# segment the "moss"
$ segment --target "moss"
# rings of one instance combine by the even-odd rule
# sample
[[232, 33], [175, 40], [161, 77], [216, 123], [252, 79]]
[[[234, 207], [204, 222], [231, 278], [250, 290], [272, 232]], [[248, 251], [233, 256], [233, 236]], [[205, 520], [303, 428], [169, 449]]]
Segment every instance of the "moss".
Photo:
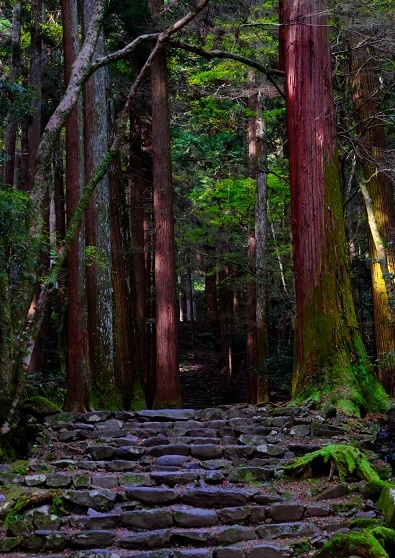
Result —
[[350, 523], [350, 529], [358, 529], [373, 528], [379, 526], [381, 526], [381, 520], [376, 518], [358, 518], [360, 519], [351, 520]]
[[347, 556], [357, 555], [366, 558], [390, 558], [384, 547], [382, 546], [373, 533], [374, 530], [365, 529], [359, 533], [350, 532], [350, 533], [336, 535], [316, 553], [314, 558], [344, 558]]
[[350, 475], [354, 475], [369, 482], [379, 482], [383, 488], [384, 484], [380, 479], [376, 472], [371, 467], [365, 455], [355, 447], [346, 445], [329, 445], [319, 450], [307, 454], [301, 457], [293, 459], [289, 464], [284, 466], [284, 473], [290, 475], [299, 476], [303, 477], [306, 473], [310, 475], [316, 470], [320, 471], [327, 465], [326, 470], [332, 465], [337, 470], [341, 481], [345, 480]]
[[19, 407], [22, 411], [30, 413], [35, 416], [42, 417], [53, 414], [61, 412], [61, 409], [54, 403], [48, 399], [44, 397], [40, 396], [35, 396], [33, 397], [27, 398], [21, 401]]

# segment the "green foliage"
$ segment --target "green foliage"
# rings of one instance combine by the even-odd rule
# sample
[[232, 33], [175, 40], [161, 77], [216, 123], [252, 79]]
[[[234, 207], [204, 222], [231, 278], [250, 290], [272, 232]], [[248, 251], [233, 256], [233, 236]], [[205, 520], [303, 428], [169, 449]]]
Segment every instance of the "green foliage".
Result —
[[0, 80], [0, 118], [4, 120], [12, 108], [12, 117], [18, 121], [32, 114], [33, 113], [32, 100], [34, 96], [34, 89], [30, 86], [26, 87], [16, 82], [13, 83], [5, 79]]
[[27, 193], [9, 188], [0, 188], [0, 237], [6, 240], [7, 245], [18, 251], [22, 249], [26, 246], [27, 238], [27, 221], [30, 208], [30, 201]]

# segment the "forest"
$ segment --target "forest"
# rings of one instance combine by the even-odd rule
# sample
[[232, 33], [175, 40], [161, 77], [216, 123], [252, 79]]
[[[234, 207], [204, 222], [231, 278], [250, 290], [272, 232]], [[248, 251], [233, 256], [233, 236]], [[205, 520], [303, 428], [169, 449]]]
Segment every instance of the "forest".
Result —
[[5, 0], [0, 6], [0, 282], [3, 301], [0, 307], [0, 435], [8, 435], [20, 403], [33, 395], [46, 396], [66, 411], [163, 409], [182, 407], [180, 358], [194, 360], [204, 347], [216, 362], [218, 379], [230, 402], [264, 403], [270, 401], [274, 387], [281, 385], [290, 400], [358, 416], [387, 411], [395, 386], [395, 270], [394, 147], [395, 16], [391, 0], [193, 0]]

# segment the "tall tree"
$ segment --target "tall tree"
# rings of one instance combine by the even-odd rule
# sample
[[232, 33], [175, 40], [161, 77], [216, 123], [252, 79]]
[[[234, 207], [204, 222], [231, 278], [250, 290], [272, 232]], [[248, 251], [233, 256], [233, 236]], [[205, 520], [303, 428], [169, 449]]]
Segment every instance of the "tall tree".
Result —
[[[156, 392], [154, 406], [158, 408], [180, 406], [181, 402], [180, 380], [178, 360], [178, 324], [175, 269], [176, 261], [174, 235], [174, 218], [172, 172], [170, 142], [170, 116], [168, 96], [168, 80], [166, 49], [162, 47], [155, 56], [150, 66], [152, 114], [152, 149], [153, 171], [154, 213], [155, 234], [154, 238], [155, 260], [156, 339]], [[159, 16], [163, 7], [163, 1], [149, 0], [149, 5], [153, 16]]]
[[[92, 379], [92, 395], [94, 407], [112, 408], [116, 405], [115, 396], [113, 334], [113, 296], [111, 282], [111, 245], [109, 205], [110, 205], [108, 177], [106, 175], [97, 186], [89, 202], [86, 215], [86, 248], [89, 256], [86, 273], [89, 332], [89, 350]], [[100, 68], [90, 77], [85, 86], [84, 97], [84, 136], [85, 182], [88, 182], [108, 152], [108, 110], [107, 106], [108, 82], [108, 68]], [[83, 29], [86, 34], [95, 4], [94, 0], [83, 0]], [[104, 34], [102, 30], [99, 36], [94, 56], [99, 57], [105, 54]]]
[[[68, 330], [67, 391], [64, 409], [72, 411], [87, 411], [90, 407], [91, 382], [89, 360], [86, 295], [85, 256], [85, 230], [82, 224], [77, 230], [69, 252], [67, 264], [68, 306]], [[82, 104], [80, 100], [71, 113], [66, 124], [66, 217], [69, 224], [80, 200], [84, 178], [83, 147]], [[77, 1], [62, 0], [62, 13], [66, 84], [69, 82], [73, 63], [77, 57], [79, 50], [79, 35]]]
[[335, 113], [332, 90], [331, 64], [326, 3], [322, 0], [283, 0], [282, 10], [283, 36], [288, 132], [294, 267], [295, 271], [296, 305], [295, 357], [293, 380], [293, 398], [301, 400], [313, 399], [321, 404], [334, 405], [348, 413], [359, 414], [369, 411], [385, 409], [387, 404], [385, 393], [370, 366], [359, 334], [351, 293], [340, 187], [339, 165], [336, 144]]
[[369, 230], [369, 250], [372, 284], [375, 338], [380, 380], [389, 394], [393, 396], [395, 367], [383, 365], [387, 356], [395, 351], [395, 331], [394, 298], [395, 249], [393, 242], [395, 227], [395, 212], [392, 181], [387, 170], [387, 157], [388, 149], [385, 128], [380, 113], [380, 92], [379, 69], [375, 60], [374, 46], [358, 33], [351, 42], [350, 49], [352, 63], [351, 68], [352, 91], [355, 110], [354, 114], [359, 138], [359, 154], [365, 181], [361, 188], [366, 207]]

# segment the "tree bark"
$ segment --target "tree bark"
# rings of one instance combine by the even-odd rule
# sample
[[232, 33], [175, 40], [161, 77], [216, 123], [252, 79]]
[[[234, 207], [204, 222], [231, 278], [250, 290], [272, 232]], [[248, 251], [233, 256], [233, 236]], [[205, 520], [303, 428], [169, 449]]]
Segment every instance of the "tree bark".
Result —
[[395, 375], [395, 366], [386, 367], [381, 364], [387, 356], [395, 351], [395, 319], [393, 307], [395, 294], [394, 289], [395, 257], [393, 242], [395, 227], [395, 212], [392, 181], [386, 172], [385, 155], [388, 150], [384, 126], [379, 117], [380, 85], [372, 53], [364, 40], [360, 45], [357, 40], [351, 43], [351, 73], [353, 100], [355, 109], [354, 113], [360, 144], [359, 155], [366, 183], [361, 188], [367, 213], [369, 230], [369, 250], [372, 284], [375, 338], [378, 363], [379, 377], [388, 394], [393, 395]]
[[[85, 289], [86, 285], [85, 268], [85, 253], [84, 228], [82, 224], [78, 228], [70, 248], [67, 263], [68, 305], [68, 349], [67, 390], [64, 408], [69, 411], [87, 411], [90, 407], [91, 380], [90, 376], [87, 314]], [[69, 117], [66, 124], [66, 216], [68, 225], [79, 203], [84, 180], [83, 161], [82, 103], [78, 102]], [[66, 0], [62, 0], [62, 10], [64, 33], [65, 80], [67, 84], [70, 80], [72, 63], [77, 57], [79, 49], [78, 38], [78, 26], [77, 3]]]
[[[108, 176], [105, 176], [97, 186], [90, 199], [86, 213], [85, 233], [86, 249], [91, 251], [91, 259], [87, 261], [86, 278], [89, 333], [89, 354], [92, 379], [92, 403], [95, 408], [116, 408], [119, 402], [116, 401], [114, 373], [113, 346], [113, 296], [111, 282], [111, 243], [109, 206], [110, 202]], [[89, 181], [95, 171], [107, 154], [109, 140], [108, 136], [107, 91], [108, 72], [106, 68], [100, 68], [87, 81], [84, 92], [84, 132], [85, 182]], [[83, 0], [83, 29], [85, 35], [95, 6], [94, 0]], [[101, 31], [94, 54], [96, 58], [105, 54], [104, 35]]]
[[353, 305], [349, 275], [341, 197], [339, 165], [336, 143], [335, 113], [332, 93], [331, 64], [325, 1], [320, 0], [284, 0], [284, 59], [286, 75], [287, 118], [290, 153], [291, 210], [296, 299], [295, 355], [292, 394], [295, 400], [315, 400], [320, 405], [333, 405], [350, 414], [358, 414], [386, 409], [387, 398], [368, 361], [359, 333]]
[[[156, 408], [179, 407], [181, 402], [180, 377], [178, 359], [178, 324], [175, 268], [174, 219], [172, 173], [170, 139], [170, 116], [168, 100], [168, 81], [166, 52], [163, 47], [157, 53], [152, 62], [150, 70], [151, 81], [152, 127], [153, 180], [154, 202], [154, 217], [155, 235], [154, 239], [155, 253], [155, 289], [156, 311], [156, 392], [154, 405]], [[158, 15], [163, 3], [152, 1], [150, 5], [153, 15]]]

